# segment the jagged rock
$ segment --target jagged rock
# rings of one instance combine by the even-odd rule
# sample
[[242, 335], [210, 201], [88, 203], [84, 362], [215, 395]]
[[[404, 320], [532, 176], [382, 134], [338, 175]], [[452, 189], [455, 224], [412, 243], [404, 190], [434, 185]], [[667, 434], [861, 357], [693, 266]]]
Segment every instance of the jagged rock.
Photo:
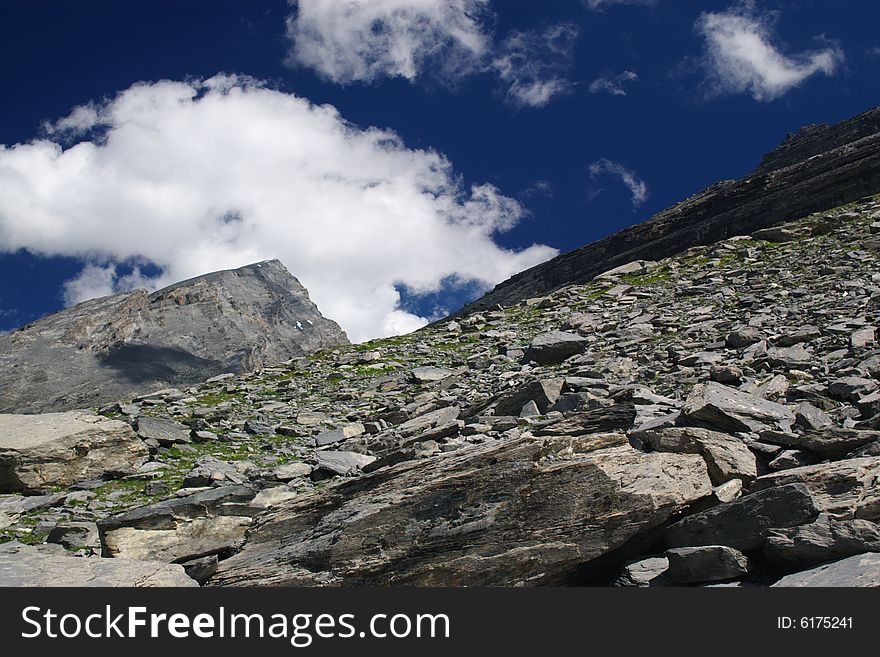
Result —
[[794, 414], [786, 407], [714, 382], [696, 385], [682, 410], [682, 417], [690, 424], [729, 433], [757, 431], [774, 427], [789, 427], [794, 421]]
[[228, 486], [136, 508], [131, 511], [107, 517], [97, 522], [105, 557], [172, 562], [184, 562], [201, 557], [230, 551], [241, 542], [255, 512], [249, 504], [256, 493], [247, 486]]
[[344, 476], [355, 472], [376, 461], [376, 457], [353, 452], [341, 451], [322, 451], [317, 454], [317, 460], [316, 471], [321, 471], [330, 473], [336, 475]]
[[190, 432], [189, 428], [178, 422], [165, 418], [146, 416], [140, 416], [137, 421], [137, 427], [138, 435], [144, 440], [154, 440], [161, 445], [168, 446], [176, 444], [183, 444], [191, 442]]
[[734, 479], [739, 479], [749, 482], [757, 477], [757, 468], [755, 456], [742, 441], [734, 436], [699, 428], [665, 428], [656, 430], [640, 431], [632, 434], [655, 451], [700, 454], [706, 461], [710, 477], [716, 486]]
[[193, 468], [185, 475], [183, 483], [184, 487], [191, 488], [206, 487], [220, 484], [224, 482], [236, 484], [243, 484], [246, 479], [234, 463], [225, 462], [210, 456], [203, 456], [196, 460]]
[[694, 584], [726, 581], [743, 577], [749, 573], [750, 565], [747, 557], [738, 550], [725, 546], [703, 546], [670, 549], [665, 553], [668, 563], [667, 577], [673, 582], [680, 584]]
[[664, 535], [668, 547], [682, 547], [722, 545], [745, 551], [761, 547], [769, 529], [789, 527], [804, 524], [817, 516], [819, 511], [807, 486], [799, 483], [777, 486], [746, 495], [730, 502], [687, 517], [669, 527]]
[[205, 584], [216, 571], [218, 563], [218, 557], [215, 555], [208, 556], [188, 561], [182, 564], [187, 576], [193, 579], [200, 585]]
[[398, 429], [403, 436], [411, 436], [421, 434], [431, 429], [444, 426], [456, 421], [461, 413], [461, 409], [455, 406], [449, 406], [416, 417], [403, 423]]
[[851, 402], [858, 401], [861, 396], [872, 393], [878, 389], [878, 384], [873, 380], [861, 377], [844, 377], [835, 381], [828, 386], [828, 394], [833, 398], [838, 400]]
[[330, 431], [323, 432], [315, 437], [314, 441], [315, 447], [321, 447], [342, 442], [350, 438], [355, 437], [364, 433], [365, 429], [363, 423], [357, 423], [334, 429]]
[[143, 290], [92, 300], [44, 318], [0, 338], [0, 411], [35, 412], [84, 408], [134, 396], [148, 390], [196, 383], [225, 372], [242, 373], [349, 341], [337, 324], [324, 318], [309, 298], [306, 289], [275, 259], [232, 270], [217, 272], [184, 281], [150, 294]]
[[273, 435], [275, 431], [274, 427], [267, 423], [252, 419], [245, 420], [244, 428], [245, 432], [252, 435]]
[[296, 499], [253, 526], [244, 550], [221, 564], [211, 584], [283, 585], [352, 584], [481, 585], [539, 584], [563, 580], [583, 563], [615, 549], [640, 532], [659, 525], [672, 514], [712, 491], [703, 460], [696, 455], [644, 454], [625, 446], [594, 450], [591, 436], [544, 441], [527, 437], [495, 444], [478, 445], [422, 461], [403, 463], [336, 486], [323, 496]]
[[92, 522], [67, 522], [57, 524], [49, 533], [47, 537], [47, 542], [61, 545], [68, 549], [89, 548], [96, 548], [100, 547], [100, 543], [97, 525]]
[[592, 410], [573, 413], [562, 419], [545, 425], [533, 430], [534, 436], [576, 436], [586, 434], [631, 429], [636, 417], [635, 406], [630, 402], [625, 402], [608, 407], [602, 407]]
[[749, 327], [744, 327], [731, 332], [726, 336], [725, 341], [726, 345], [730, 348], [739, 349], [747, 347], [758, 342], [762, 339], [762, 335], [757, 329]]
[[867, 552], [880, 552], [880, 526], [872, 522], [858, 519], [852, 520], [836, 520], [827, 515], [820, 515], [815, 522], [797, 527], [769, 531], [764, 551], [768, 559], [794, 570]]
[[805, 485], [810, 492], [818, 510], [839, 519], [863, 518], [869, 520], [880, 520], [880, 457], [864, 457], [802, 467], [762, 476], [755, 481], [750, 490], [755, 491], [768, 491], [776, 487], [791, 485]]
[[595, 277], [600, 280], [618, 278], [624, 275], [638, 274], [650, 271], [657, 267], [657, 263], [647, 261], [637, 260], [614, 268]]
[[44, 555], [31, 547], [14, 552], [0, 551], [0, 586], [7, 587], [194, 587], [199, 585], [186, 574], [181, 566], [167, 563], [122, 559], [78, 558]]
[[122, 476], [134, 473], [148, 456], [147, 448], [126, 423], [101, 417], [80, 411], [35, 415], [0, 415], [0, 492], [36, 492], [55, 486], [69, 487], [77, 481], [96, 478]]
[[612, 585], [620, 587], [640, 587], [665, 586], [670, 582], [667, 573], [669, 562], [666, 556], [661, 557], [652, 557], [628, 564], [623, 568]]
[[553, 331], [536, 336], [529, 345], [523, 358], [525, 362], [531, 361], [544, 365], [562, 362], [572, 356], [582, 353], [588, 344], [588, 340], [580, 335], [558, 331]]
[[830, 416], [822, 410], [817, 408], [808, 402], [802, 402], [795, 408], [795, 421], [797, 425], [808, 430], [820, 430], [832, 426], [833, 422]]
[[843, 429], [830, 427], [819, 431], [809, 431], [798, 434], [785, 432], [770, 431], [761, 433], [762, 440], [787, 447], [798, 449], [805, 449], [822, 458], [839, 459], [859, 448], [880, 439], [880, 432], [869, 430]]
[[847, 558], [809, 570], [786, 576], [771, 586], [778, 587], [869, 587], [873, 588], [880, 587], [880, 553], [868, 553]]
[[495, 414], [500, 416], [509, 415], [519, 415], [523, 405], [529, 401], [534, 401], [542, 413], [546, 412], [551, 404], [555, 403], [561, 394], [565, 380], [564, 378], [549, 378], [530, 382], [516, 389], [501, 396], [497, 401], [495, 407]]

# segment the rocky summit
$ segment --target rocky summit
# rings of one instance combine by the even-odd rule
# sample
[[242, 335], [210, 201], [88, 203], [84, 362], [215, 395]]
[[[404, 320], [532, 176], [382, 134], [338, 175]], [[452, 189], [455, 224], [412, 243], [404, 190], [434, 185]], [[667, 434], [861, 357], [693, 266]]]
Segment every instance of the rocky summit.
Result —
[[49, 316], [0, 338], [0, 412], [33, 413], [79, 409], [166, 388], [194, 384], [225, 373], [241, 373], [349, 341], [336, 323], [323, 317], [302, 286], [277, 259], [232, 270], [216, 272], [175, 284], [150, 294], [143, 290], [92, 300]]
[[750, 234], [736, 235], [657, 261], [641, 261], [601, 273], [595, 280], [425, 328], [410, 335], [330, 348], [250, 372], [104, 405], [98, 413], [0, 416], [0, 531], [7, 542], [0, 552], [0, 584], [45, 583], [44, 573], [64, 573], [63, 581], [163, 585], [343, 585], [878, 586], [880, 534], [880, 197], [870, 197]]

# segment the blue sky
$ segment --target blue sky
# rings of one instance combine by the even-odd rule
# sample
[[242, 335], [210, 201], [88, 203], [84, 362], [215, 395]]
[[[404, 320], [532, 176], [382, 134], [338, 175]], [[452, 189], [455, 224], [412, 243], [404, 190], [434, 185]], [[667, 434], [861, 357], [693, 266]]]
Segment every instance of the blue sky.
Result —
[[354, 339], [405, 331], [459, 305], [518, 270], [631, 225], [716, 181], [745, 175], [788, 133], [805, 124], [839, 121], [878, 105], [880, 3], [873, 0], [753, 1], [621, 0], [360, 0], [348, 4], [326, 0], [272, 1], [195, 0], [140, 3], [6, 0], [0, 8], [3, 101], [0, 112], [0, 282], [0, 330], [9, 330], [89, 296], [159, 285], [213, 270], [278, 256], [307, 286], [325, 314], [339, 320]]

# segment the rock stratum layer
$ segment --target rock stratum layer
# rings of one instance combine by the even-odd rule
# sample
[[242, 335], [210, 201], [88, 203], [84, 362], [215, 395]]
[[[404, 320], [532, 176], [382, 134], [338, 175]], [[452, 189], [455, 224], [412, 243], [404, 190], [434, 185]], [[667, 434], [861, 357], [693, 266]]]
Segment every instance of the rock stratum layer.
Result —
[[878, 108], [836, 125], [809, 126], [788, 137], [784, 143], [764, 157], [758, 169], [741, 180], [719, 182], [644, 222], [560, 256], [522, 272], [501, 283], [483, 297], [465, 307], [457, 316], [501, 306], [510, 306], [530, 297], [541, 296], [566, 285], [585, 283], [603, 272], [636, 260], [653, 261], [672, 256], [694, 246], [705, 245], [737, 235], [747, 235], [757, 230], [845, 204], [880, 192], [880, 112]]
[[304, 288], [278, 260], [271, 260], [232, 270], [216, 272], [181, 282], [150, 294], [143, 290], [91, 300], [44, 318], [0, 338], [0, 411], [32, 413], [90, 407], [167, 387], [193, 384], [223, 373], [242, 373], [349, 341], [338, 325], [322, 316]]

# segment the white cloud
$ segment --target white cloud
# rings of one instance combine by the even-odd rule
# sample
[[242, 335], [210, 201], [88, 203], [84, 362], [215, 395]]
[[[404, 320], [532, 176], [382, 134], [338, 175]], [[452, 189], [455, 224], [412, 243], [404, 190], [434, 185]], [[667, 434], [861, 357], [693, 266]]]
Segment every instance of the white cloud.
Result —
[[623, 84], [636, 81], [639, 78], [635, 72], [626, 70], [619, 74], [615, 75], [602, 76], [591, 83], [589, 90], [592, 93], [607, 93], [614, 96], [626, 96], [626, 91]]
[[578, 28], [569, 24], [557, 24], [540, 31], [513, 32], [499, 45], [492, 67], [507, 88], [505, 98], [508, 103], [516, 107], [544, 107], [556, 96], [566, 93], [572, 86], [566, 75], [572, 63], [574, 46], [578, 35]]
[[624, 184], [630, 191], [632, 198], [632, 203], [634, 207], [640, 206], [648, 198], [648, 191], [647, 186], [644, 181], [640, 180], [633, 171], [616, 162], [603, 158], [593, 163], [590, 167], [590, 174], [594, 178], [604, 174], [609, 174], [619, 177]]
[[485, 31], [484, 20], [487, 15], [488, 0], [294, 0], [295, 11], [287, 20], [287, 33], [292, 45], [288, 62], [312, 68], [327, 80], [342, 84], [358, 81], [369, 82], [381, 77], [401, 77], [411, 81], [417, 78], [426, 64], [430, 62], [447, 77], [456, 77], [479, 67], [490, 46], [491, 38]]
[[843, 53], [835, 44], [818, 50], [786, 56], [774, 44], [774, 25], [777, 15], [772, 13], [758, 15], [754, 2], [748, 0], [732, 7], [724, 12], [707, 12], [702, 14], [696, 24], [696, 29], [706, 42], [705, 65], [711, 90], [715, 93], [750, 93], [757, 101], [771, 101], [783, 95], [817, 73], [832, 75], [843, 61]]
[[433, 80], [452, 82], [477, 73], [495, 74], [504, 86], [506, 102], [516, 107], [542, 107], [572, 87], [565, 75], [570, 67], [577, 30], [572, 24], [557, 24], [542, 30], [513, 31], [497, 44], [489, 28], [494, 16], [489, 7], [491, 0], [291, 0], [296, 10], [287, 20], [287, 34], [291, 44], [287, 64], [311, 68], [326, 80], [345, 85], [355, 82], [371, 83], [383, 78], [402, 78], [412, 82], [430, 75]]
[[651, 6], [655, 4], [657, 0], [584, 0], [584, 4], [589, 8], [595, 10], [601, 10], [608, 6], [619, 5], [634, 5]]
[[[252, 80], [221, 76], [206, 81], [138, 83], [97, 109], [89, 137], [67, 148], [47, 138], [0, 149], [0, 252], [24, 248], [38, 254], [78, 256], [92, 263], [64, 290], [71, 301], [145, 284], [152, 288], [203, 273], [277, 257], [303, 282], [324, 314], [339, 321], [356, 341], [414, 327], [425, 321], [401, 310], [396, 284], [417, 295], [441, 290], [444, 280], [477, 281], [485, 288], [556, 254], [552, 248], [537, 245], [515, 253], [496, 245], [493, 234], [513, 227], [524, 215], [523, 207], [489, 184], [464, 189], [450, 162], [434, 151], [407, 148], [394, 132], [373, 128], [362, 129], [345, 121], [333, 106], [315, 106], [304, 99], [266, 88]], [[114, 265], [123, 262], [151, 261], [163, 271], [157, 278], [145, 279], [139, 272], [120, 278]]]

